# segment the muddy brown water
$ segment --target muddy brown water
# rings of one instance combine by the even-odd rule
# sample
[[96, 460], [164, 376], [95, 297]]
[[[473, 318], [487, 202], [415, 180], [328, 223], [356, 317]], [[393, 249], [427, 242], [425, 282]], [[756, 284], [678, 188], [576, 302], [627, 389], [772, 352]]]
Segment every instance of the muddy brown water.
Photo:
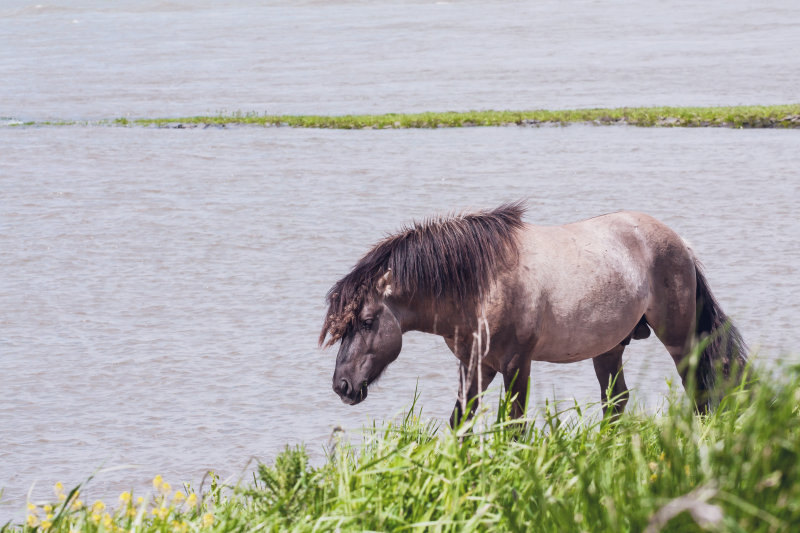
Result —
[[[343, 405], [329, 387], [335, 354], [316, 349], [325, 292], [375, 241], [413, 219], [527, 197], [529, 223], [559, 224], [619, 209], [638, 209], [657, 216], [691, 241], [705, 264], [710, 285], [766, 366], [797, 358], [800, 289], [797, 202], [800, 197], [800, 141], [796, 132], [570, 126], [566, 127], [383, 131], [333, 131], [256, 128], [171, 130], [95, 127], [0, 128], [0, 486], [5, 487], [0, 520], [22, 516], [26, 494], [45, 499], [56, 480], [72, 487], [101, 466], [135, 468], [99, 474], [83, 494], [113, 501], [122, 489], [144, 490], [157, 472], [173, 483], [200, 480], [207, 468], [236, 477], [253, 457], [268, 461], [286, 445], [304, 442], [317, 461], [335, 425], [354, 433], [363, 424], [392, 417], [410, 404], [417, 387], [424, 416], [447, 419], [456, 394], [456, 362], [438, 338], [406, 334], [403, 352], [361, 406]], [[371, 112], [438, 109], [566, 107], [648, 104], [724, 104], [797, 101], [798, 63], [780, 49], [797, 45], [799, 12], [787, 2], [751, 8], [745, 3], [697, 6], [677, 2], [628, 8], [586, 1], [568, 12], [554, 3], [317, 3], [264, 7], [238, 2], [222, 9], [203, 2], [88, 2], [84, 8], [10, 1], [0, 6], [0, 115], [9, 121], [197, 114], [224, 108], [278, 112]], [[648, 338], [627, 349], [626, 379], [643, 409], [657, 409], [678, 377], [659, 342]], [[567, 365], [534, 364], [533, 400], [596, 401], [599, 392], [590, 362]]]

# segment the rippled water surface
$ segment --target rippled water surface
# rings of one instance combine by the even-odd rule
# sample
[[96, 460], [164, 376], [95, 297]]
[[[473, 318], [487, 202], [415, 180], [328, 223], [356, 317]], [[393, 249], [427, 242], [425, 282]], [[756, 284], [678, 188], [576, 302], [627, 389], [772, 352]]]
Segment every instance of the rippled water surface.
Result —
[[[425, 415], [447, 419], [456, 394], [456, 361], [437, 337], [406, 334], [403, 352], [363, 405], [348, 408], [329, 388], [335, 354], [316, 348], [325, 292], [376, 240], [415, 218], [528, 198], [527, 222], [556, 225], [619, 209], [643, 210], [661, 219], [691, 241], [706, 267], [711, 286], [766, 366], [800, 352], [796, 321], [800, 291], [797, 202], [800, 198], [800, 138], [796, 131], [688, 130], [574, 126], [563, 128], [485, 128], [418, 131], [341, 131], [250, 128], [175, 130], [95, 127], [0, 128], [0, 486], [5, 487], [0, 520], [20, 515], [29, 488], [35, 498], [47, 497], [51, 483], [77, 484], [99, 466], [139, 465], [135, 469], [102, 474], [84, 491], [87, 499], [145, 486], [156, 472], [174, 483], [199, 480], [209, 467], [236, 477], [253, 456], [268, 462], [286, 444], [305, 442], [317, 461], [334, 426], [356, 429], [370, 420], [389, 418], [409, 405], [418, 386]], [[0, 116], [21, 120], [76, 119], [204, 113], [222, 108], [282, 112], [364, 112], [437, 109], [568, 107], [599, 105], [797, 102], [798, 59], [785, 51], [798, 45], [800, 16], [794, 3], [661, 3], [622, 7], [601, 2], [557, 3], [301, 3], [263, 8], [237, 2], [223, 9], [204, 2], [96, 2], [35, 5], [13, 0], [0, 5]], [[626, 380], [646, 409], [657, 408], [676, 374], [664, 347], [650, 339], [634, 343], [627, 351]], [[554, 399], [595, 401], [600, 395], [591, 363], [533, 365], [534, 404]]]
[[350, 113], [482, 109], [512, 109], [635, 106], [640, 105], [714, 105], [786, 103], [800, 101], [800, 3], [790, 0], [688, 2], [683, 0], [626, 2], [594, 1], [351, 1], [312, 0], [287, 2], [185, 0], [49, 1], [4, 0], [0, 5], [0, 63], [3, 67], [3, 82], [0, 86], [0, 114], [24, 120], [113, 118], [121, 116], [167, 116], [202, 114], [236, 110], [278, 113]]

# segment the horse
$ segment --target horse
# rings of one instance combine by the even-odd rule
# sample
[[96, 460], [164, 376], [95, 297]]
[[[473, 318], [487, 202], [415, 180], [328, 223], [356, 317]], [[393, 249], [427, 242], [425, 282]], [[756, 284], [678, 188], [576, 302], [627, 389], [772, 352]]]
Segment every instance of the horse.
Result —
[[491, 210], [431, 218], [410, 225], [376, 243], [327, 293], [328, 306], [318, 345], [328, 347], [340, 341], [333, 378], [333, 389], [345, 404], [355, 405], [367, 398], [368, 388], [401, 353], [403, 333], [414, 330], [441, 336], [461, 364], [459, 397], [450, 420], [452, 426], [474, 414], [475, 400], [499, 372], [503, 377], [505, 388], [511, 398], [510, 417], [525, 415], [531, 361], [569, 363], [592, 358], [606, 415], [620, 416], [629, 398], [622, 366], [623, 352], [631, 340], [647, 338], [652, 330], [675, 362], [685, 389], [693, 395], [698, 412], [712, 409], [722, 396], [714, 393], [721, 380], [740, 377], [747, 361], [746, 344], [714, 298], [699, 262], [689, 244], [665, 224], [640, 212], [622, 211], [560, 226], [541, 226], [523, 222], [525, 202], [513, 202]]

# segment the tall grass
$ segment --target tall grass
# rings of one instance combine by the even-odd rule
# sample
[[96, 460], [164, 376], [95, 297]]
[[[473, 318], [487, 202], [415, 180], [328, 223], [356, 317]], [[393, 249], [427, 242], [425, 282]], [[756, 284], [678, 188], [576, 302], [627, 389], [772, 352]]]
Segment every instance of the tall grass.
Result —
[[758, 531], [786, 530], [800, 522], [800, 424], [800, 384], [796, 376], [784, 387], [763, 381], [727, 397], [715, 414], [699, 418], [688, 401], [673, 401], [665, 417], [630, 415], [613, 422], [588, 420], [578, 405], [559, 411], [548, 405], [538, 426], [531, 423], [521, 435], [517, 424], [501, 419], [484, 430], [456, 433], [423, 425], [411, 414], [399, 425], [388, 425], [369, 436], [359, 451], [344, 445], [321, 469], [308, 468], [303, 450], [287, 450], [273, 466], [259, 468], [260, 483], [247, 493], [251, 512], [277, 529], [311, 530], [315, 527], [380, 530], [433, 528], [439, 530], [640, 531], [649, 526], [676, 531], [699, 530], [700, 523], [727, 530]]
[[[49, 521], [47, 529], [61, 531], [279, 531], [423, 531], [700, 531], [703, 527], [723, 531], [790, 531], [800, 523], [800, 370], [788, 370], [781, 382], [764, 378], [726, 396], [719, 408], [708, 416], [698, 416], [683, 394], [677, 396], [660, 416], [631, 413], [612, 421], [590, 416], [577, 404], [563, 409], [547, 404], [537, 421], [530, 420], [524, 428], [504, 416], [509, 404], [504, 400], [493, 420], [478, 417], [457, 431], [421, 420], [414, 407], [399, 421], [372, 426], [354, 446], [340, 433], [322, 466], [312, 466], [304, 447], [288, 448], [269, 465], [260, 465], [251, 482], [240, 484], [226, 493], [217, 485], [187, 508], [182, 497], [176, 506], [163, 494], [136, 507], [129, 503], [101, 518], [92, 506], [72, 509], [68, 498], [59, 517]], [[43, 530], [42, 524], [6, 527], [13, 530]]]

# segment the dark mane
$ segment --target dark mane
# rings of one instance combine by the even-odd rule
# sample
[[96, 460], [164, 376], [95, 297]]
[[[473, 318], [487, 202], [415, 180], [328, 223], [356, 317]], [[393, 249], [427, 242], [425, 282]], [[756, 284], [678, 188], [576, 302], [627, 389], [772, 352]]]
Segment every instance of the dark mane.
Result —
[[319, 340], [321, 346], [329, 334], [328, 347], [341, 339], [354, 322], [363, 304], [366, 293], [388, 269], [392, 270], [393, 293], [432, 299], [447, 298], [464, 305], [474, 304], [485, 294], [498, 270], [517, 260], [517, 231], [523, 224], [521, 218], [525, 211], [524, 201], [501, 205], [496, 210], [432, 219], [413, 224], [382, 240], [366, 253], [347, 275], [336, 283], [327, 294], [328, 310]]

